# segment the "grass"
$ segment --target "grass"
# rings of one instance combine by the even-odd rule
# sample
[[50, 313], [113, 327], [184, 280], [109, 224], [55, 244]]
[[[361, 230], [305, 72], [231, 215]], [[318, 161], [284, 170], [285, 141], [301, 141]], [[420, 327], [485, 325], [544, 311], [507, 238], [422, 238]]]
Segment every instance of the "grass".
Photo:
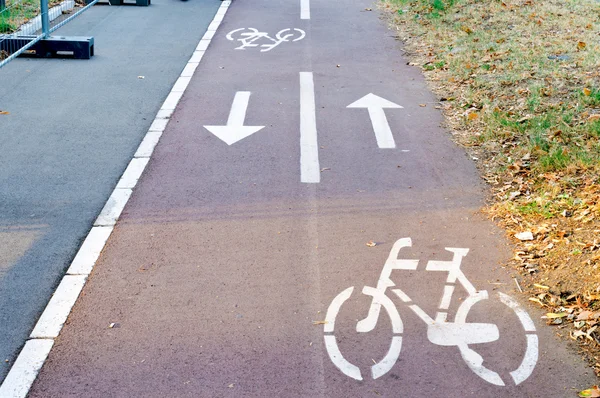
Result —
[[[523, 285], [548, 309], [579, 311], [583, 308], [600, 308], [600, 39], [600, 8], [595, 0], [382, 0], [382, 9], [389, 11], [392, 28], [396, 30], [413, 65], [420, 66], [431, 88], [439, 96], [448, 126], [453, 130], [453, 137], [477, 158], [480, 171], [490, 186], [491, 197], [485, 211], [505, 229], [514, 246], [515, 258], [511, 263], [519, 273]], [[600, 376], [600, 333], [593, 340], [576, 338], [587, 347], [595, 347], [592, 356]], [[527, 230], [533, 232], [535, 241], [519, 242], [513, 234]], [[581, 330], [592, 330], [596, 321], [586, 321]], [[536, 291], [543, 284], [547, 289]]]
[[6, 8], [0, 12], [0, 33], [11, 33], [19, 29], [20, 26], [36, 16], [40, 13], [40, 2], [37, 0], [6, 0]]

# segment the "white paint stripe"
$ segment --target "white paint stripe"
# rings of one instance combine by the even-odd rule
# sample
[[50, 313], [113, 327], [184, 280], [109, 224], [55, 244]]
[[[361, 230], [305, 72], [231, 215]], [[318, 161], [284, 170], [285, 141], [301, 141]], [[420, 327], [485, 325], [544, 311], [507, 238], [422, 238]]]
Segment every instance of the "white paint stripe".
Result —
[[217, 31], [207, 31], [204, 35], [202, 39], [203, 40], [211, 40], [214, 36], [216, 32]]
[[300, 72], [300, 113], [301, 153], [300, 157], [301, 163], [301, 182], [306, 183], [320, 183], [320, 172], [318, 154], [318, 145], [317, 134], [315, 97], [313, 76], [312, 72]]
[[455, 287], [454, 285], [447, 285], [444, 287], [444, 291], [440, 306], [439, 308], [442, 310], [446, 310], [449, 308]]
[[67, 273], [70, 275], [89, 275], [91, 272], [113, 229], [111, 225], [110, 227], [93, 227], [89, 233], [74, 259]]
[[172, 89], [172, 92], [184, 92], [189, 84], [191, 80], [191, 77], [179, 77]]
[[196, 51], [206, 51], [211, 41], [212, 40], [208, 40], [202, 39], [199, 43], [197, 47], [196, 46]]
[[155, 119], [151, 125], [148, 131], [156, 131], [161, 132], [165, 129], [167, 125], [169, 120], [161, 118], [162, 119]]
[[384, 109], [381, 108], [369, 107], [368, 112], [372, 122], [374, 131], [376, 136], [376, 140], [379, 148], [386, 149], [390, 149], [396, 147], [393, 135], [390, 128]]
[[310, 19], [310, 0], [301, 0], [301, 19]]
[[65, 275], [34, 328], [30, 336], [32, 338], [56, 338], [63, 326], [85, 283], [87, 275]]
[[218, 21], [214, 21], [208, 26], [207, 31], [216, 31], [218, 28], [220, 24], [220, 22]]
[[403, 302], [408, 303], [412, 301], [412, 299], [405, 293], [401, 290], [396, 288], [397, 289], [392, 289], [392, 290]]
[[335, 336], [331, 335], [325, 335], [324, 337], [326, 349], [331, 359], [334, 364], [341, 372], [350, 377], [356, 380], [363, 380], [361, 374], [360, 369], [346, 360], [341, 353], [338, 348]]
[[110, 226], [114, 225], [120, 216], [133, 191], [130, 189], [115, 189], [109, 198], [93, 226]]
[[117, 189], [133, 189], [136, 185], [143, 172], [149, 161], [149, 158], [136, 158], [132, 159], [117, 185]]
[[194, 62], [188, 62], [185, 67], [181, 74], [181, 77], [192, 77], [199, 64], [200, 63]]
[[[32, 333], [32, 337], [40, 337], [44, 335], [58, 335], [79, 294], [85, 283], [86, 277], [103, 248], [112, 230], [114, 225], [131, 194], [132, 190], [115, 188], [79, 251], [68, 272], [63, 278], [53, 297], [44, 311]], [[25, 398], [37, 376], [54, 343], [54, 339], [35, 338], [26, 343], [4, 381], [0, 386], [0, 398]], [[184, 92], [172, 90], [167, 97], [135, 155], [135, 158], [150, 157], [167, 123]], [[218, 12], [219, 16], [215, 19], [221, 21], [232, 1], [223, 1]], [[213, 21], [210, 26], [212, 30], [204, 35], [203, 39], [211, 40], [220, 23]], [[205, 51], [195, 51], [187, 63], [199, 63]], [[181, 77], [190, 77], [190, 67], [182, 73]], [[106, 228], [102, 225], [111, 225]]]
[[519, 303], [511, 297], [503, 293], [498, 292], [501, 302], [502, 302], [509, 307], [514, 310], [517, 316], [521, 322], [526, 332], [535, 332], [536, 330], [535, 324], [529, 315], [524, 309], [520, 307]]
[[0, 397], [11, 398], [26, 398], [30, 388], [49, 353], [54, 343], [53, 339], [34, 339], [26, 342], [25, 345], [4, 381], [0, 387]]
[[189, 61], [190, 62], [197, 62], [197, 63], [201, 62], [202, 59], [205, 53], [205, 51], [195, 51]]
[[372, 366], [371, 370], [373, 379], [377, 379], [387, 373], [395, 364], [399, 356], [401, 350], [402, 342], [402, 336], [393, 336], [391, 344], [387, 354], [380, 362]]
[[337, 315], [340, 309], [342, 304], [350, 297], [353, 291], [354, 287], [349, 287], [337, 295], [332, 301], [327, 311], [325, 320], [324, 331], [326, 333], [330, 333], [334, 331], [335, 321]]
[[[183, 94], [183, 92], [170, 92], [170, 93], [167, 97], [161, 108], [162, 109], [174, 110]], [[194, 62], [198, 62], [200, 61], [196, 61]], [[192, 62], [191, 59], [190, 62]]]
[[160, 109], [157, 114], [156, 117], [156, 119], [169, 119], [172, 115], [174, 111], [174, 109]]
[[150, 132], [146, 134], [146, 135], [135, 154], [134, 157], [138, 158], [149, 157], [152, 155], [153, 151], [159, 140], [162, 135], [162, 132]]
[[532, 373], [534, 369], [538, 359], [538, 344], [539, 344], [537, 335], [526, 335], [527, 342], [527, 346], [525, 355], [523, 361], [517, 370], [510, 373], [516, 385], [520, 384], [528, 378]]

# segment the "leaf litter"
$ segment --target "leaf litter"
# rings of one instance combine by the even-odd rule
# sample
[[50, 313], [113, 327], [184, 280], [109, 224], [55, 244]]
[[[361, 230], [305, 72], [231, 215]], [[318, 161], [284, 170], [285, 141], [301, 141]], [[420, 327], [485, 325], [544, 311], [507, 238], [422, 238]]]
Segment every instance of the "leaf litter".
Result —
[[[480, 1], [476, 0], [383, 0], [381, 5], [403, 46], [410, 65], [421, 69], [431, 89], [437, 96], [449, 130], [454, 140], [465, 148], [489, 186], [489, 199], [482, 212], [503, 227], [515, 253], [507, 265], [512, 266], [532, 304], [545, 308], [547, 322], [560, 330], [560, 334], [575, 341], [600, 376], [600, 48], [600, 9], [596, 0], [565, 1], [507, 0]], [[598, 388], [594, 387], [581, 393], [598, 394]]]

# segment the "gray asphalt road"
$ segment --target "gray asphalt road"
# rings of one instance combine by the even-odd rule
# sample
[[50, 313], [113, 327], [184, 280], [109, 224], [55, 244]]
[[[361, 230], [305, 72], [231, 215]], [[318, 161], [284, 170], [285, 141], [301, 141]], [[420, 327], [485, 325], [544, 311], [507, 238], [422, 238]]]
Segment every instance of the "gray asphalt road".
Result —
[[[394, 39], [367, 0], [312, 1], [312, 20], [299, 19], [299, 2], [234, 2], [165, 132], [150, 163], [31, 392], [31, 397], [396, 397], [570, 397], [596, 380], [591, 371], [542, 323], [540, 311], [498, 293], [520, 298], [508, 271], [498, 265], [510, 255], [500, 231], [476, 213], [483, 203], [484, 190], [472, 162], [440, 126], [441, 116], [430, 104], [435, 103], [418, 70], [407, 66]], [[284, 29], [303, 29], [307, 36], [297, 42], [285, 42], [268, 51], [258, 46], [234, 50], [243, 43], [227, 40], [226, 33], [249, 26], [274, 37]], [[246, 125], [265, 128], [229, 146], [203, 128], [241, 120], [230, 112], [233, 102], [247, 103]], [[377, 122], [374, 128], [367, 109], [346, 107], [371, 92], [404, 107], [384, 110], [397, 148], [379, 149], [373, 130], [378, 129], [383, 146], [390, 146], [383, 121], [374, 104], [370, 112]], [[372, 309], [381, 311], [372, 331], [356, 332], [357, 323]], [[311, 95], [316, 98], [317, 143], [311, 142]], [[262, 34], [260, 41], [250, 41], [253, 31], [247, 31], [246, 45], [276, 43]], [[468, 249], [456, 262], [448, 248]], [[319, 165], [310, 162], [313, 151], [319, 150]], [[452, 279], [439, 269], [452, 266]], [[304, 84], [312, 77], [314, 88]]]
[[63, 60], [16, 60], [0, 70], [0, 109], [11, 113], [0, 118], [0, 381], [4, 378], [16, 354], [24, 342], [83, 239], [136, 149], [162, 103], [220, 4], [217, 0], [197, 0], [186, 2], [175, 0], [155, 0], [150, 7], [98, 5], [56, 32], [61, 35], [90, 35], [95, 37], [96, 55], [89, 61]]

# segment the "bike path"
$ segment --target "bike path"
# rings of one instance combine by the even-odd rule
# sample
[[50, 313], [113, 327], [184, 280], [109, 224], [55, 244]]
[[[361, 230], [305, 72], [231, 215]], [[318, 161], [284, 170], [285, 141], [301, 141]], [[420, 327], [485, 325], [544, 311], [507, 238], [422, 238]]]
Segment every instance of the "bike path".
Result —
[[0, 383], [6, 375], [78, 248], [107, 199], [184, 65], [215, 14], [221, 2], [197, 0], [185, 4], [176, 0], [158, 0], [148, 7], [97, 5], [57, 31], [56, 35], [95, 36], [95, 56], [89, 60], [47, 59], [17, 59], [0, 70], [0, 109], [11, 114], [0, 116]]
[[[233, 3], [189, 85], [69, 319], [31, 391], [30, 396], [259, 397], [367, 396], [496, 397], [569, 397], [596, 380], [591, 371], [544, 324], [539, 311], [524, 304], [509, 303], [528, 312], [535, 325], [497, 298], [500, 291], [521, 300], [508, 271], [498, 265], [510, 255], [500, 231], [476, 212], [483, 204], [484, 188], [471, 161], [440, 126], [442, 119], [418, 69], [407, 67], [396, 42], [369, 1], [311, 1], [311, 20], [300, 19], [300, 3], [259, 1]], [[470, 345], [507, 386], [499, 387], [474, 374], [451, 341], [458, 337], [444, 333], [436, 346], [425, 322], [400, 299], [407, 296], [430, 317], [441, 308], [447, 273], [426, 271], [430, 261], [451, 261], [454, 255], [447, 248], [469, 248], [459, 267], [464, 274], [447, 306], [449, 321], [470, 296], [464, 285], [487, 291], [492, 299], [478, 301], [465, 316], [468, 324], [496, 325], [499, 337], [495, 342], [488, 326], [460, 338], [492, 342]], [[375, 301], [385, 303], [373, 332], [356, 333], [356, 323], [366, 317], [373, 299], [361, 293], [363, 286], [376, 287], [395, 242], [410, 237], [413, 243], [392, 256], [391, 265], [397, 259], [419, 259], [416, 270], [395, 270], [389, 275], [395, 284]], [[227, 33], [250, 27], [269, 34], [260, 43], [276, 44], [276, 32], [297, 28], [307, 33], [302, 40], [281, 43], [267, 52], [247, 35], [246, 46], [227, 39]], [[379, 109], [370, 102], [372, 110], [347, 107], [371, 92], [400, 106], [384, 109], [396, 148], [379, 148], [373, 129], [379, 130], [382, 146], [390, 144]], [[229, 146], [203, 127], [237, 123], [242, 113], [244, 125], [265, 127]], [[390, 370], [373, 381], [372, 366], [381, 364], [394, 338], [402, 335], [402, 347]], [[528, 348], [528, 335], [540, 339], [533, 371], [519, 367]], [[331, 303], [352, 285], [352, 294], [340, 307], [334, 322], [326, 315]], [[340, 354], [360, 371], [362, 382], [348, 375], [357, 373], [339, 360]], [[324, 334], [334, 336], [339, 353], [326, 348]], [[314, 93], [317, 146], [314, 138], [311, 98]], [[402, 331], [397, 330], [396, 308], [402, 319]], [[404, 296], [392, 294], [393, 288], [401, 288]]]

